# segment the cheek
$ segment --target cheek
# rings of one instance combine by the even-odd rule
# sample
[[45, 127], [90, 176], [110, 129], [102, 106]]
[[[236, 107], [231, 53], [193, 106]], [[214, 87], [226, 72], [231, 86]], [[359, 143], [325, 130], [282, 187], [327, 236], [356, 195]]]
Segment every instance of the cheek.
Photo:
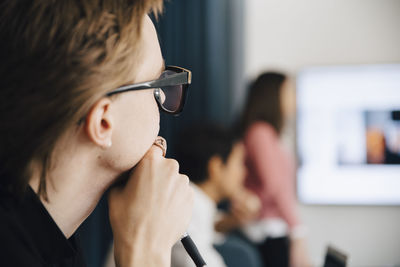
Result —
[[[146, 96], [141, 103], [137, 103], [141, 108], [137, 110], [136, 114], [133, 114], [131, 119], [134, 124], [133, 128], [131, 129], [132, 143], [136, 144], [147, 152], [148, 149], [150, 148], [158, 134], [159, 130], [159, 120], [160, 118], [157, 104], [152, 93], [146, 95]], [[140, 154], [144, 154], [142, 150]]]
[[137, 94], [137, 97], [131, 97], [130, 103], [127, 103], [127, 107], [123, 113], [120, 121], [119, 134], [114, 141], [118, 147], [117, 156], [121, 169], [128, 169], [137, 164], [151, 146], [158, 134], [159, 128], [159, 113], [157, 105], [152, 94], [147, 93], [145, 94]]
[[[157, 104], [152, 93], [146, 95], [146, 97], [141, 102], [136, 104], [141, 107], [134, 112], [131, 119], [135, 122], [135, 132], [140, 132], [140, 137], [141, 135], [142, 140], [152, 139], [152, 143], [158, 134], [159, 128], [159, 122], [160, 118]], [[152, 91], [147, 91], [150, 92]]]

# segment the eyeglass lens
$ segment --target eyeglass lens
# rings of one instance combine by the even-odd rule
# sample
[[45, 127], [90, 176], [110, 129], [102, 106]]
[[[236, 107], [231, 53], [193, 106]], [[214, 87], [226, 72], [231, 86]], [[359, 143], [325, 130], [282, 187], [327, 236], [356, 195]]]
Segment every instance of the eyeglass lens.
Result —
[[[182, 99], [183, 95], [183, 85], [176, 85], [172, 86], [169, 86], [161, 87], [161, 103], [162, 107], [168, 111], [173, 112], [178, 110], [181, 104]], [[168, 76], [177, 73], [175, 72], [170, 70], [166, 70], [161, 74], [160, 78], [164, 78]]]

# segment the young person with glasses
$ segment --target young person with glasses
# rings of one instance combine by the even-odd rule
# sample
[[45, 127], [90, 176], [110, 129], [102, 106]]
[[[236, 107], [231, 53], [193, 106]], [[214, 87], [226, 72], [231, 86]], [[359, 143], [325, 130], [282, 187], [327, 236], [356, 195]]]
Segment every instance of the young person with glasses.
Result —
[[93, 210], [103, 194], [113, 185], [109, 195], [109, 210], [115, 245], [116, 266], [169, 266], [172, 245], [182, 236], [189, 222], [193, 199], [193, 193], [186, 176], [179, 173], [178, 162], [164, 158], [162, 150], [154, 144], [159, 130], [159, 109], [170, 114], [177, 114], [182, 111], [188, 85], [191, 81], [191, 72], [177, 67], [165, 67], [154, 26], [146, 14], [152, 12], [159, 13], [162, 8], [162, 0], [139, 0], [135, 1], [93, 0], [39, 1], [7, 0], [0, 3], [0, 119], [2, 123], [0, 134], [0, 266], [84, 266], [74, 233]]

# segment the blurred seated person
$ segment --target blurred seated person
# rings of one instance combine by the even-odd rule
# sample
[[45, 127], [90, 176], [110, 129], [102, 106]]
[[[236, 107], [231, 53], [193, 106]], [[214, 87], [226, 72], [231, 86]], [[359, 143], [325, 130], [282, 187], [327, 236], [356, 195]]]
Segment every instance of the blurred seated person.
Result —
[[296, 205], [295, 188], [295, 172], [296, 168], [294, 157], [284, 146], [280, 138], [285, 120], [289, 118], [295, 112], [294, 96], [291, 92], [286, 76], [280, 73], [267, 72], [261, 75], [251, 84], [241, 123], [246, 154], [247, 177], [245, 181], [246, 187], [259, 196], [262, 205], [259, 219], [244, 227], [244, 232], [249, 239], [258, 244], [259, 249], [263, 257], [264, 266], [276, 266], [283, 267], [290, 266], [301, 267], [309, 265], [305, 252], [304, 239], [305, 231], [300, 221]]
[[[178, 140], [176, 150], [176, 158], [180, 164], [180, 172], [189, 176], [195, 192], [193, 213], [188, 231], [204, 258], [208, 266], [219, 267], [230, 266], [228, 267], [242, 266], [252, 267], [261, 266], [261, 260], [257, 250], [241, 240], [220, 235], [215, 230], [215, 222], [218, 217], [217, 212], [217, 203], [225, 199], [232, 199], [245, 193], [244, 183], [245, 173], [243, 144], [236, 139], [231, 133], [221, 128], [210, 125], [202, 125], [185, 130]], [[174, 246], [172, 252], [172, 267], [180, 267], [195, 266], [185, 251], [181, 243], [177, 242]], [[250, 213], [258, 212], [258, 209], [246, 210], [245, 205], [236, 204], [240, 210], [235, 214], [242, 215], [246, 214], [247, 218], [253, 219], [255, 216]], [[239, 219], [229, 216], [224, 225], [226, 230], [232, 229], [240, 223]]]

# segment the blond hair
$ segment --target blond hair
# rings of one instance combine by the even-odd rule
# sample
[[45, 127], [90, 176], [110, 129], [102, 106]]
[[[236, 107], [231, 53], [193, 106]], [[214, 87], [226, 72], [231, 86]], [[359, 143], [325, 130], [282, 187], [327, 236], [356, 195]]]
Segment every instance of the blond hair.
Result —
[[23, 192], [27, 185], [32, 174], [29, 166], [34, 161], [40, 163], [41, 175], [39, 193], [46, 198], [46, 175], [51, 162], [51, 156], [57, 141], [66, 130], [86, 115], [92, 105], [108, 91], [131, 80], [138, 60], [141, 23], [145, 14], [152, 12], [158, 14], [162, 8], [163, 0], [64, 0], [60, 1], [44, 0], [5, 0], [0, 6], [0, 94], [0, 186], [15, 194]]

